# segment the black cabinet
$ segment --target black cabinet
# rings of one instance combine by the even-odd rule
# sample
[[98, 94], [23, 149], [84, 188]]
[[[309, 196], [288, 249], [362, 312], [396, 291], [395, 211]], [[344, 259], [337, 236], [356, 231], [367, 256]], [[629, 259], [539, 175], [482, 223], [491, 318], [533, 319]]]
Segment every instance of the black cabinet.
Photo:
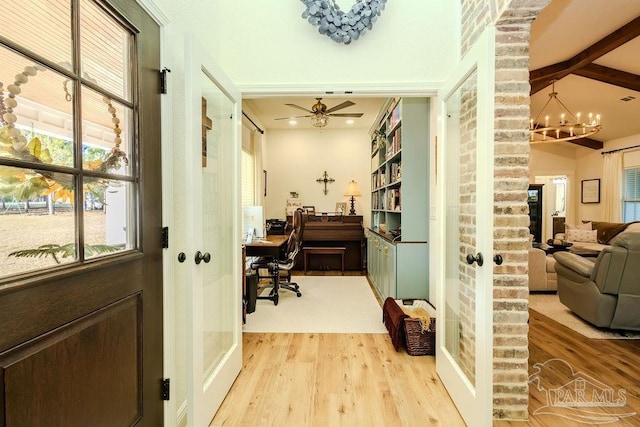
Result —
[[530, 223], [529, 228], [535, 242], [542, 243], [542, 229], [543, 207], [543, 184], [530, 184], [528, 191], [528, 199]]

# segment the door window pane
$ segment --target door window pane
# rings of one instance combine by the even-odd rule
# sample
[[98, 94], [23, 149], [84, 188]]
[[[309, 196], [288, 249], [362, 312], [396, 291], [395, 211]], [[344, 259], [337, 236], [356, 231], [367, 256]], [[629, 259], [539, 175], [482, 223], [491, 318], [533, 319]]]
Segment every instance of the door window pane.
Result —
[[135, 238], [135, 217], [131, 215], [133, 201], [132, 197], [133, 187], [130, 182], [86, 178], [84, 188], [84, 225], [85, 247], [85, 258], [89, 259], [108, 254], [134, 248]]
[[131, 100], [130, 77], [130, 33], [91, 0], [81, 0], [80, 5], [81, 72], [82, 77], [96, 84], [107, 91], [127, 100]]
[[72, 175], [31, 169], [0, 166], [0, 241], [0, 277], [51, 267], [76, 261], [75, 226], [76, 219], [72, 203], [75, 191]]
[[[25, 48], [71, 70], [72, 52], [71, 11], [71, 0], [2, 0], [2, 11], [0, 15], [0, 35]], [[46, 28], [46, 35], [41, 29]]]
[[107, 173], [114, 173], [131, 176], [132, 168], [128, 167], [132, 141], [132, 110], [90, 89], [82, 87], [82, 96], [83, 138], [83, 169]]
[[31, 60], [0, 45], [0, 156], [31, 162], [42, 163], [73, 167], [73, 128], [72, 124], [73, 98], [73, 86], [65, 76], [36, 64]]

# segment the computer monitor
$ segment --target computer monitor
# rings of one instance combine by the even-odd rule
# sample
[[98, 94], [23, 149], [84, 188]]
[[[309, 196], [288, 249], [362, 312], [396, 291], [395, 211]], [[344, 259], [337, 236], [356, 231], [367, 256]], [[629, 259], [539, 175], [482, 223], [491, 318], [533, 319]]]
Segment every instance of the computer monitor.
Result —
[[250, 230], [253, 230], [253, 236], [257, 238], [265, 238], [265, 228], [264, 211], [262, 206], [245, 206], [243, 210], [243, 233], [245, 237], [249, 234]]

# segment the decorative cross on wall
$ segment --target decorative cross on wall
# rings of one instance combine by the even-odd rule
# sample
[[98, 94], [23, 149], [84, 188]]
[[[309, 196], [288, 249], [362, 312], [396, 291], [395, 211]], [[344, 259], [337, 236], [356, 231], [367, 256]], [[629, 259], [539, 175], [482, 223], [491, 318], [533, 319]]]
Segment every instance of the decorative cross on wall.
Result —
[[329, 177], [326, 170], [324, 173], [322, 177], [315, 180], [319, 183], [324, 183], [324, 188], [323, 193], [326, 195], [328, 193], [327, 184], [332, 183], [336, 180], [334, 179]]
[[207, 115], [207, 102], [206, 98], [202, 97], [202, 113], [201, 111], [202, 117], [202, 167], [207, 167], [207, 131], [213, 129], [213, 123], [211, 119]]

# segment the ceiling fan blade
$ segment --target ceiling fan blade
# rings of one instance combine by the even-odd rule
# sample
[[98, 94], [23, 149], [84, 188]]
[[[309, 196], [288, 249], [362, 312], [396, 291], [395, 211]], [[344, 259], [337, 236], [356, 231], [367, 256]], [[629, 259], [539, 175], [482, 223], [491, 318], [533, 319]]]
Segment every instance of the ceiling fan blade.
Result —
[[333, 107], [327, 110], [326, 113], [330, 113], [350, 106], [355, 105], [355, 103], [351, 101], [346, 101]]
[[312, 111], [300, 106], [296, 105], [297, 104], [286, 103], [285, 105], [296, 108], [300, 109], [306, 111], [304, 112], [312, 113]]
[[329, 116], [336, 117], [362, 117], [364, 113], [331, 113], [333, 114], [329, 114]]
[[293, 116], [278, 118], [273, 119], [275, 120], [284, 120], [297, 118], [312, 117], [312, 115], [305, 115], [303, 116]]

